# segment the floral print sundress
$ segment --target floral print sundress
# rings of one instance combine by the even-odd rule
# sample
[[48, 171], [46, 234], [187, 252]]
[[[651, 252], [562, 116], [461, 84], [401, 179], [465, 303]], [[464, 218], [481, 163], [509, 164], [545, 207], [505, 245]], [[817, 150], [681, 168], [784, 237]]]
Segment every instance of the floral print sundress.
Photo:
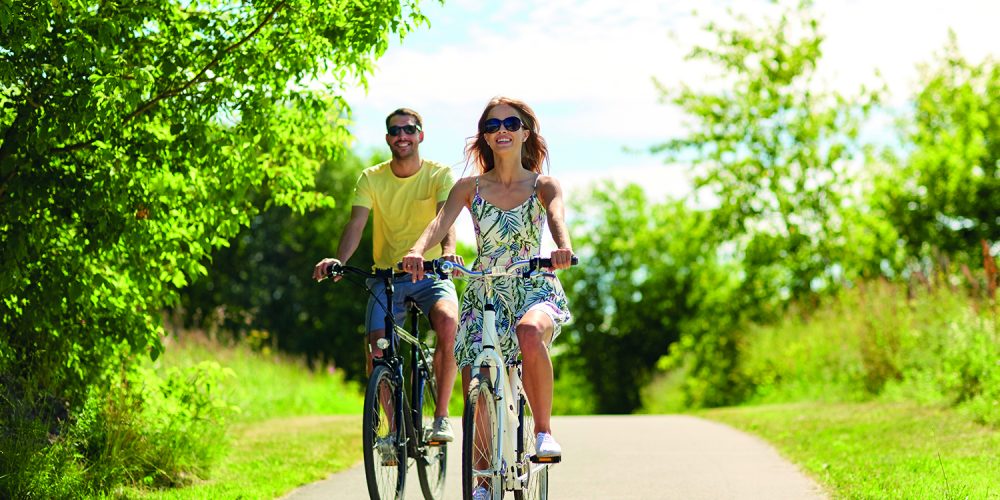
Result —
[[[539, 254], [546, 219], [545, 210], [537, 194], [537, 176], [531, 196], [520, 205], [510, 210], [502, 210], [486, 201], [479, 195], [479, 177], [470, 209], [477, 239], [478, 255], [472, 269], [480, 270], [498, 266], [505, 266], [515, 261], [529, 258]], [[540, 310], [548, 314], [554, 323], [553, 342], [561, 330], [561, 326], [571, 320], [566, 297], [558, 278], [536, 275], [529, 280], [516, 276], [500, 276], [491, 278], [496, 318], [496, 327], [500, 341], [500, 348], [509, 366], [515, 363], [519, 352], [515, 330], [518, 321], [530, 310]], [[459, 327], [455, 350], [456, 360], [459, 367], [471, 366], [482, 347], [482, 315], [486, 298], [486, 282], [481, 279], [471, 279], [463, 295]]]

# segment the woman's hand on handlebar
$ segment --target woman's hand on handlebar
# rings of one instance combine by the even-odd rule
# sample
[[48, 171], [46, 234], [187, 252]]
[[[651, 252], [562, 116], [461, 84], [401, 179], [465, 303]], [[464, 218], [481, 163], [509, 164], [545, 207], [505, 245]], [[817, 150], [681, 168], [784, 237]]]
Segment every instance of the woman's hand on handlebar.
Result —
[[[461, 255], [455, 254], [443, 254], [441, 259], [452, 262], [461, 266], [465, 266], [464, 259]], [[457, 274], [461, 274], [461, 271], [457, 268], [453, 268], [452, 273]]]
[[402, 260], [402, 271], [410, 273], [412, 282], [418, 281], [424, 279], [424, 261], [423, 256], [419, 253], [411, 250]]
[[[343, 264], [337, 259], [333, 258], [325, 258], [314, 266], [313, 279], [318, 282], [328, 277], [330, 267], [334, 265], [339, 265]], [[338, 274], [333, 276], [333, 281], [336, 282], [342, 279], [342, 276]]]
[[570, 268], [572, 261], [573, 253], [572, 249], [566, 248], [552, 250], [550, 257], [552, 264], [552, 270]]

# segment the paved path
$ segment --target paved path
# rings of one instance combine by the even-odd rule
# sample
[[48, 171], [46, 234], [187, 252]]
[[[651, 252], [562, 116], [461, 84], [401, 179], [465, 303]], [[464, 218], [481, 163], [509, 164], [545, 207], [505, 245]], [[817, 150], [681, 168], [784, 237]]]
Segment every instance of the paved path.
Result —
[[[610, 416], [554, 417], [552, 426], [564, 452], [563, 462], [553, 468], [550, 477], [550, 496], [555, 499], [796, 499], [821, 499], [827, 497], [816, 484], [783, 458], [766, 442], [721, 424], [690, 416], [654, 415], [648, 416]], [[331, 475], [328, 479], [304, 486], [285, 497], [296, 500], [317, 499], [367, 500], [363, 465], [359, 464], [346, 471]], [[450, 449], [445, 499], [461, 498], [460, 465], [460, 443], [453, 443]], [[407, 478], [407, 499], [421, 499], [416, 471], [411, 468]], [[458, 419], [453, 418], [453, 428], [460, 429]]]

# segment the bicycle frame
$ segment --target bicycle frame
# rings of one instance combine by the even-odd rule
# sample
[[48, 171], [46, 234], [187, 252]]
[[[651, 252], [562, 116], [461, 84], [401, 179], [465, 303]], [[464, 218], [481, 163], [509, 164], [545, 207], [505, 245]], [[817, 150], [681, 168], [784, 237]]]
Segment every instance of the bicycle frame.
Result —
[[[419, 336], [419, 309], [410, 297], [405, 300], [410, 330], [408, 331], [398, 324], [393, 314], [395, 273], [389, 269], [377, 269], [371, 272], [348, 266], [331, 266], [329, 274], [348, 272], [366, 278], [379, 280], [384, 286], [384, 292], [375, 298], [376, 302], [386, 301], [382, 305], [385, 311], [385, 336], [374, 343], [382, 352], [377, 358], [371, 350], [371, 338], [366, 344], [372, 355], [372, 376], [379, 370], [384, 370], [395, 387], [389, 400], [393, 406], [391, 413], [393, 421], [398, 423], [393, 433], [396, 439], [395, 446], [398, 456], [416, 460], [424, 495], [432, 495], [427, 488], [440, 488], [444, 475], [444, 464], [441, 468], [441, 476], [436, 479], [427, 475], [426, 467], [433, 464], [434, 456], [443, 462], [447, 447], [445, 442], [432, 442], [428, 440], [430, 427], [425, 428], [422, 412], [425, 401], [425, 394], [425, 389], [434, 390], [433, 379], [433, 365], [428, 347]], [[409, 355], [410, 387], [406, 387], [404, 374], [406, 370], [400, 340], [412, 345]], [[399, 485], [405, 482], [406, 470], [413, 464], [407, 460], [401, 464]], [[371, 289], [366, 285], [366, 289], [372, 294]], [[371, 489], [371, 479], [367, 478]]]
[[[520, 405], [523, 388], [520, 376], [520, 363], [510, 366], [506, 365], [496, 327], [496, 313], [491, 285], [487, 284], [483, 314], [482, 350], [472, 364], [473, 369], [486, 370], [492, 388], [499, 429], [496, 435], [499, 442], [492, 443], [493, 459], [490, 463], [498, 464], [499, 468], [478, 472], [477, 477], [503, 478], [502, 489], [509, 491], [523, 490], [527, 487], [531, 474], [556, 462], [538, 463], [523, 456], [524, 450], [518, 449], [524, 440], [532, 437], [518, 435], [522, 428], [523, 410]], [[517, 276], [526, 278], [541, 267], [542, 258], [535, 258], [515, 262], [506, 267], [493, 268], [482, 271], [473, 271], [457, 264], [445, 262], [441, 265], [443, 272], [449, 272], [455, 267], [471, 277], [478, 277], [487, 280], [500, 276]], [[515, 272], [514, 270], [528, 264], [529, 270], [525, 272]], [[523, 463], [523, 471], [519, 470]]]

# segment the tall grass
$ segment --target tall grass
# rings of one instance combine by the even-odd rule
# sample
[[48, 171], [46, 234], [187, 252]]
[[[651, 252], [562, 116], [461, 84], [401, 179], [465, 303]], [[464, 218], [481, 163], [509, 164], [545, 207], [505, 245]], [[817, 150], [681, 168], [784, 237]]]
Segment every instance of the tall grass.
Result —
[[807, 317], [792, 315], [776, 325], [751, 327], [741, 346], [739, 375], [754, 387], [749, 403], [809, 401], [855, 401], [880, 398], [957, 407], [978, 422], [1000, 426], [1000, 333], [996, 304], [971, 300], [963, 293], [944, 288], [924, 290], [914, 296], [905, 288], [877, 280], [845, 291]]
[[66, 408], [67, 418], [51, 423], [32, 418], [17, 406], [17, 398], [2, 394], [7, 406], [0, 429], [0, 498], [61, 498], [118, 496], [138, 488], [159, 488], [183, 486], [210, 477], [221, 458], [231, 452], [230, 431], [231, 424], [250, 425], [270, 419], [308, 415], [360, 414], [363, 403], [360, 390], [335, 371], [311, 371], [299, 359], [257, 350], [246, 344], [222, 345], [194, 333], [185, 333], [180, 341], [173, 337], [165, 340], [166, 351], [156, 362], [148, 361], [126, 371], [108, 374], [105, 385], [95, 386], [80, 408]]
[[189, 332], [168, 341], [167, 352], [154, 366], [159, 370], [195, 366], [203, 362], [217, 363], [230, 372], [231, 376], [222, 381], [221, 390], [229, 403], [238, 408], [234, 421], [247, 423], [282, 417], [316, 415], [360, 414], [363, 406], [362, 391], [355, 382], [347, 381], [339, 370], [331, 368], [319, 371], [309, 369], [303, 359], [271, 351], [254, 343], [222, 343], [210, 340], [200, 334]]

